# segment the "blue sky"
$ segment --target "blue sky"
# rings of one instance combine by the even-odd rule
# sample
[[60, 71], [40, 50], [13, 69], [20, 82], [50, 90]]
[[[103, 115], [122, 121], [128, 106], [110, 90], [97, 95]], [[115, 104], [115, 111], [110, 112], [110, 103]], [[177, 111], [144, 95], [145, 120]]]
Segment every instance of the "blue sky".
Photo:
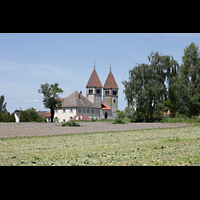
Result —
[[199, 46], [200, 42], [200, 33], [0, 33], [0, 95], [4, 95], [7, 103], [7, 110], [12, 113], [16, 109], [22, 108], [23, 110], [32, 107], [38, 110], [45, 110], [42, 100], [43, 96], [37, 92], [41, 84], [47, 83], [51, 84], [57, 82], [64, 91], [59, 97], [66, 97], [76, 90], [83, 91], [84, 96], [87, 91], [85, 87], [93, 70], [95, 60], [96, 70], [103, 86], [108, 75], [111, 66], [113, 74], [119, 86], [119, 109], [122, 110], [126, 107], [125, 97], [123, 93], [124, 88], [121, 82], [129, 77], [129, 71], [138, 63], [148, 63], [147, 57], [152, 52], [158, 52], [164, 55], [172, 55], [181, 65], [184, 48], [192, 42]]

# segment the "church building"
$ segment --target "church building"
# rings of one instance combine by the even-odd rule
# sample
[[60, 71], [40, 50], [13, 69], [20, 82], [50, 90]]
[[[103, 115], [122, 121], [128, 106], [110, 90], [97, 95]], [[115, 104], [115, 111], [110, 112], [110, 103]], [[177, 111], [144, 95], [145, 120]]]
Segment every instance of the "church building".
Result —
[[[66, 98], [61, 98], [62, 102], [62, 108], [56, 109], [54, 117], [57, 117], [59, 120], [59, 122], [66, 121], [81, 119], [82, 120], [87, 120], [96, 119], [94, 120], [103, 119], [115, 119], [116, 115], [116, 111], [118, 108], [118, 90], [119, 88], [111, 71], [111, 67], [107, 78], [103, 87], [95, 69], [95, 64], [94, 69], [90, 77], [86, 86], [86, 97], [82, 95], [82, 91], [75, 91], [70, 95]], [[103, 101], [102, 99], [103, 96]]]

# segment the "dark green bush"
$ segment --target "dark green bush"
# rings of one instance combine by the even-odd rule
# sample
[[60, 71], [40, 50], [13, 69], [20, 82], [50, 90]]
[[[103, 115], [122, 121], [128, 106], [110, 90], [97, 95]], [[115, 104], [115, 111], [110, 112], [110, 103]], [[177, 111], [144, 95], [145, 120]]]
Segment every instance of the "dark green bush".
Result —
[[15, 120], [14, 113], [10, 114], [10, 112], [6, 112], [4, 113], [0, 112], [0, 122], [15, 122]]
[[118, 124], [116, 123], [121, 124], [125, 124], [125, 120], [124, 120], [120, 118], [116, 118], [113, 122], [113, 124]]
[[20, 122], [46, 122], [48, 121], [44, 118], [41, 117], [43, 116], [39, 116], [35, 109], [32, 107], [26, 110], [22, 111], [21, 110], [20, 118]]
[[71, 121], [62, 123], [62, 126], [77, 127], [80, 127], [80, 124], [75, 122], [76, 121], [73, 121], [69, 122]]
[[39, 116], [37, 120], [35, 121], [38, 122], [47, 122], [47, 119], [42, 117], [43, 116]]

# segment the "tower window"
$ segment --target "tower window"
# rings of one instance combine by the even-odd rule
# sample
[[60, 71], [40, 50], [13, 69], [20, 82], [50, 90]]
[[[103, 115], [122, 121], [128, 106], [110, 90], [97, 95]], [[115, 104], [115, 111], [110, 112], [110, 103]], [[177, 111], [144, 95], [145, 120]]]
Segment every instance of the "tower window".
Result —
[[96, 93], [99, 94], [101, 93], [100, 89], [96, 89]]
[[93, 89], [89, 89], [89, 94], [93, 94]]
[[116, 103], [116, 100], [114, 98], [113, 102]]
[[117, 91], [113, 91], [113, 95], [116, 95], [117, 93]]
[[107, 89], [106, 92], [105, 92], [107, 96], [109, 95], [109, 91]]

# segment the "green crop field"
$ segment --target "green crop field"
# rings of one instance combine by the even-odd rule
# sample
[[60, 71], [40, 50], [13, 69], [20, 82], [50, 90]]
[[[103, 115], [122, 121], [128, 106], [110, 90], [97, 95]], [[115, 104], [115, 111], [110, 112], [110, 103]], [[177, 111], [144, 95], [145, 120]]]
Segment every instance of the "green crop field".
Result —
[[117, 132], [89, 133], [85, 134], [74, 134], [50, 136], [24, 137], [12, 138], [0, 138], [0, 165], [13, 166], [20, 165], [29, 165], [33, 166], [42, 165], [47, 165], [64, 166], [68, 165], [73, 166], [94, 166], [105, 165], [124, 166], [128, 165], [139, 166], [158, 166], [162, 165], [166, 166], [171, 165], [177, 166], [194, 165], [200, 165], [200, 126], [195, 125], [190, 127], [174, 128], [156, 129], [140, 130]]

